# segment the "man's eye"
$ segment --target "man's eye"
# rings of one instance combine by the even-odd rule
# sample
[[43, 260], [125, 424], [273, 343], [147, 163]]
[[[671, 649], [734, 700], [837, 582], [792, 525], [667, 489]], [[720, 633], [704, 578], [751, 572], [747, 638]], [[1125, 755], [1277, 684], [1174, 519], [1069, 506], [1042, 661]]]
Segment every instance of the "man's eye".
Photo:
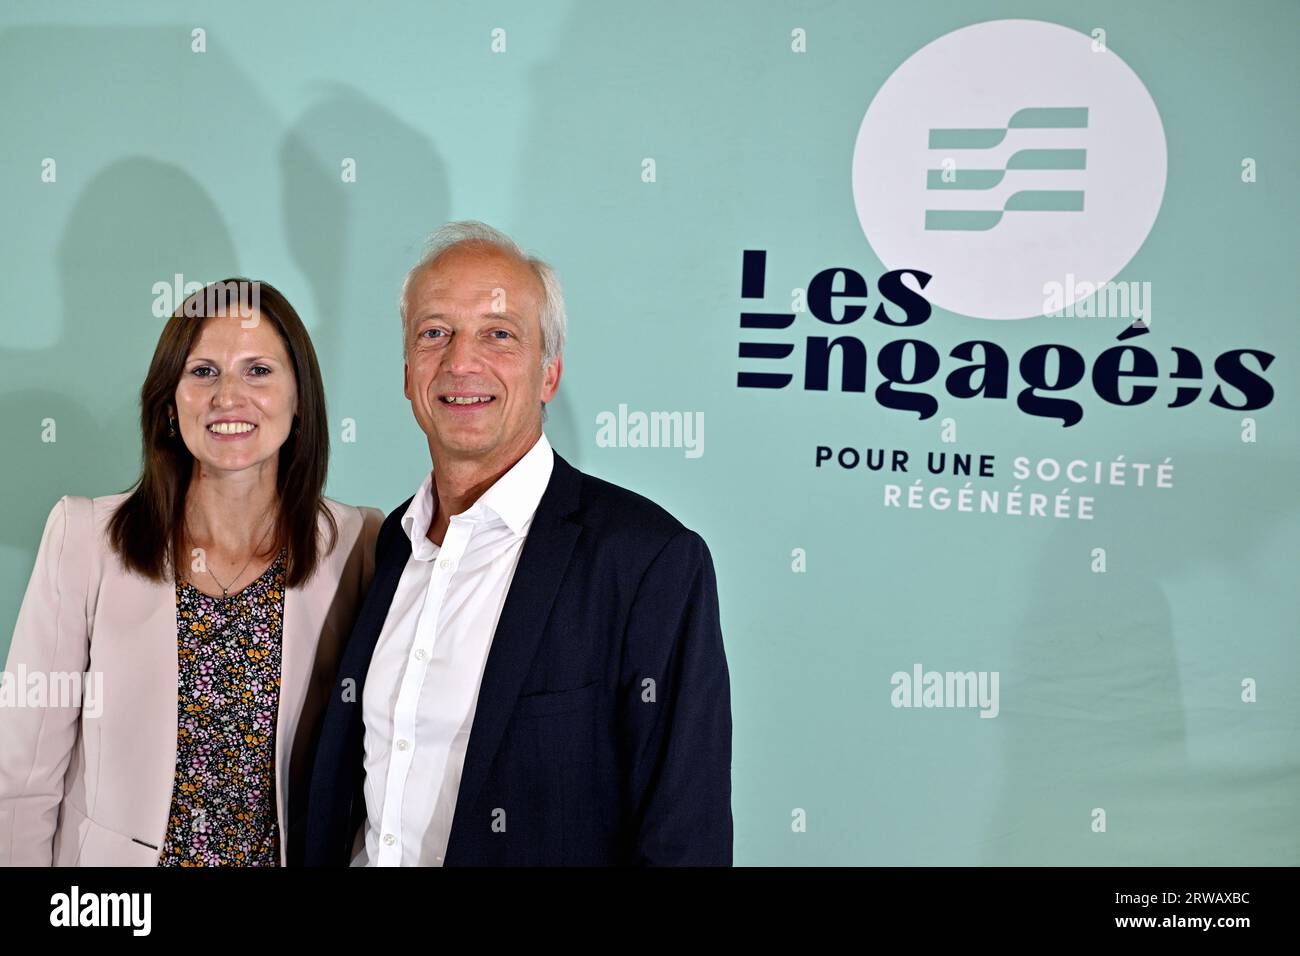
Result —
[[497, 329], [499, 330], [493, 330], [492, 335], [497, 336], [502, 336], [507, 338], [511, 336], [511, 333], [506, 330]]
[[420, 335], [427, 337], [433, 337], [433, 333], [441, 334], [443, 330], [435, 328], [431, 328], [423, 331]]

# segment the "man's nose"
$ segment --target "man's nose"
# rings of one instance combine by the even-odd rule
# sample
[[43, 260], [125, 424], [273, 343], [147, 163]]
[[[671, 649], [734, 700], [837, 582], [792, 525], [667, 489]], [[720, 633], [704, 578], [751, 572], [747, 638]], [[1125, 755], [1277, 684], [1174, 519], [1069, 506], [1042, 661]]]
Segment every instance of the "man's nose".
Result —
[[472, 335], [464, 332], [459, 332], [452, 335], [444, 354], [444, 361], [446, 370], [456, 372], [473, 371], [479, 365], [479, 351]]

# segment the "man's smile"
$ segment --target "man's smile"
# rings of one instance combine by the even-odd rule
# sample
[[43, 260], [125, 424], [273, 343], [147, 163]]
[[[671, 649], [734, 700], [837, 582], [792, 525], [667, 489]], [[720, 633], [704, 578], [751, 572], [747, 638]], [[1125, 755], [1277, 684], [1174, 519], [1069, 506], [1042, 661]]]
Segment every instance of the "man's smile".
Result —
[[473, 409], [483, 407], [495, 401], [496, 396], [484, 393], [456, 392], [438, 396], [439, 403], [445, 406], [461, 409]]

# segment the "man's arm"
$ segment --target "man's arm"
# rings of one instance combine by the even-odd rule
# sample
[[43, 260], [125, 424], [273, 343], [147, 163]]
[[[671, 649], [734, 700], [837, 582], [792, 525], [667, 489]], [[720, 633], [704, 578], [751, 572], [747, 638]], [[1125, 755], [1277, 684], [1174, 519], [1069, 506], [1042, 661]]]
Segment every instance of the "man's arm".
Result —
[[648, 568], [633, 599], [624, 645], [620, 679], [622, 695], [619, 705], [622, 765], [629, 776], [625, 786], [631, 830], [630, 862], [637, 865], [732, 865], [733, 826], [730, 801], [732, 729], [728, 670], [722, 641], [715, 574], [708, 546], [697, 533], [683, 528], [667, 543]]

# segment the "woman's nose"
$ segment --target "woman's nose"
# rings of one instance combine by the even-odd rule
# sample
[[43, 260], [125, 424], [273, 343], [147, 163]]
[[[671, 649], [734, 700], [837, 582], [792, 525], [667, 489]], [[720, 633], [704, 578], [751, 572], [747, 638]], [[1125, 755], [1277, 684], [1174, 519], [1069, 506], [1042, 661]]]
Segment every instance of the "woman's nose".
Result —
[[223, 375], [217, 385], [214, 396], [214, 404], [223, 407], [233, 405], [238, 398], [240, 385], [237, 380], [228, 375]]

